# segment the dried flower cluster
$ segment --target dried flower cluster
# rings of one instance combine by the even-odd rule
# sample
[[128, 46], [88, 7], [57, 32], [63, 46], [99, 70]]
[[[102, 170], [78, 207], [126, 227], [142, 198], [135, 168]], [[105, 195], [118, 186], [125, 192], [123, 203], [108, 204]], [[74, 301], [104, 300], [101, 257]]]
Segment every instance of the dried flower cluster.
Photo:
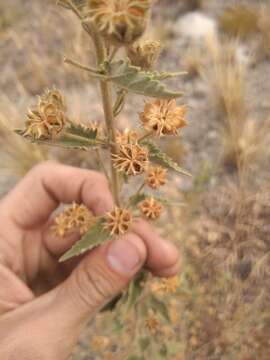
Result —
[[161, 325], [159, 321], [155, 315], [151, 313], [145, 321], [145, 326], [148, 331], [153, 335], [156, 335], [159, 331], [161, 327]]
[[187, 110], [187, 106], [177, 106], [176, 101], [174, 100], [156, 100], [150, 103], [146, 103], [144, 110], [140, 115], [141, 122], [145, 130], [150, 132], [154, 134], [159, 137], [166, 135], [177, 135], [178, 130], [186, 126], [187, 124], [185, 117]]
[[89, 0], [88, 3], [90, 20], [93, 21], [97, 28], [105, 37], [118, 44], [128, 44], [133, 42], [142, 35], [146, 28], [149, 9], [151, 4], [151, 0]]
[[30, 110], [27, 116], [26, 129], [24, 133], [24, 137], [29, 137], [35, 139], [49, 139], [53, 138], [62, 131], [66, 123], [66, 118], [65, 114], [66, 108], [64, 100], [62, 96], [58, 90], [52, 89], [54, 90], [48, 90], [44, 95], [39, 98], [38, 104], [38, 108], [35, 110]]
[[128, 209], [123, 209], [116, 207], [115, 206], [114, 210], [107, 214], [106, 218], [106, 222], [104, 226], [105, 229], [109, 231], [111, 235], [122, 235], [126, 233], [130, 228], [132, 224], [132, 214], [130, 210]]
[[139, 207], [141, 212], [146, 218], [150, 220], [154, 220], [158, 219], [161, 215], [164, 209], [161, 203], [152, 197], [148, 197], [150, 198], [146, 198], [143, 202], [140, 203]]
[[180, 283], [179, 277], [177, 276], [173, 276], [175, 277], [168, 278], [164, 278], [151, 284], [151, 288], [153, 292], [159, 295], [174, 294], [176, 293], [179, 287]]
[[91, 341], [91, 348], [96, 352], [102, 352], [108, 347], [110, 343], [110, 339], [108, 337], [100, 336], [94, 336]]
[[145, 171], [148, 165], [148, 153], [147, 149], [137, 144], [127, 143], [129, 144], [123, 144], [119, 146], [119, 150], [117, 154], [113, 154], [112, 156], [114, 163], [115, 168], [119, 171], [127, 175], [136, 175], [140, 174]]
[[83, 205], [79, 205], [74, 203], [68, 207], [61, 213], [55, 218], [55, 223], [53, 227], [53, 230], [58, 237], [64, 237], [69, 234], [78, 231], [82, 236], [95, 224], [96, 220], [91, 211]]
[[167, 170], [159, 166], [154, 167], [154, 166], [149, 168], [147, 173], [146, 175], [146, 179], [145, 181], [147, 185], [151, 188], [155, 190], [159, 189], [161, 186], [165, 185], [166, 181], [166, 178]]

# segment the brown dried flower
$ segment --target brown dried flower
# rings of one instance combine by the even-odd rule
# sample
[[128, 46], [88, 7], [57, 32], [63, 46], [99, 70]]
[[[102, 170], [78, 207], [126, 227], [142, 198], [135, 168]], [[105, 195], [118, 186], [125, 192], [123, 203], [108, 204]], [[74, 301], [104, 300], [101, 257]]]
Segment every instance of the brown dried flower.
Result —
[[116, 142], [118, 145], [122, 145], [131, 144], [137, 143], [138, 139], [138, 135], [136, 131], [134, 130], [125, 129], [123, 132], [119, 131], [117, 131], [116, 136]]
[[148, 14], [152, 0], [88, 0], [89, 14], [90, 18], [95, 24], [98, 30], [106, 37], [115, 42], [122, 44], [128, 44], [133, 42], [141, 36], [146, 29]]
[[152, 197], [148, 197], [150, 198], [146, 198], [143, 202], [140, 203], [139, 207], [142, 214], [147, 218], [151, 220], [155, 220], [159, 218], [161, 215], [163, 211], [163, 207], [161, 203], [156, 200]]
[[96, 352], [104, 352], [108, 347], [110, 343], [110, 339], [108, 337], [100, 336], [94, 336], [91, 341], [91, 348]]
[[55, 223], [53, 227], [53, 230], [58, 237], [64, 237], [72, 232], [79, 231], [80, 234], [83, 235], [95, 224], [96, 220], [93, 214], [86, 206], [74, 203], [68, 207], [61, 213], [55, 218]]
[[146, 179], [145, 181], [148, 186], [155, 190], [164, 185], [165, 185], [166, 181], [166, 178], [167, 170], [159, 166], [155, 167], [150, 167], [146, 175]]
[[160, 323], [159, 321], [154, 314], [150, 314], [146, 320], [145, 321], [145, 326], [152, 335], [156, 335], [160, 329]]
[[105, 230], [109, 230], [111, 235], [122, 235], [126, 233], [129, 229], [132, 223], [132, 214], [130, 210], [128, 209], [124, 209], [117, 207], [115, 207], [111, 212], [107, 214], [106, 218], [106, 222], [104, 226]]
[[26, 129], [24, 132], [25, 137], [30, 137], [34, 139], [51, 139], [61, 132], [64, 127], [66, 122], [65, 113], [65, 104], [63, 98], [58, 90], [52, 89], [54, 90], [47, 90], [46, 93], [39, 98], [38, 106], [38, 110], [30, 110], [28, 114], [27, 113]]
[[146, 103], [144, 110], [140, 115], [140, 119], [144, 128], [148, 131], [155, 133], [159, 137], [163, 135], [177, 135], [178, 130], [186, 126], [187, 124], [185, 117], [188, 108], [184, 105], [178, 107], [175, 100], [156, 100], [150, 103]]
[[128, 56], [131, 61], [132, 65], [137, 66], [144, 70], [151, 70], [156, 62], [159, 56], [161, 49], [161, 43], [158, 41], [146, 40], [146, 41], [138, 43], [136, 43], [132, 45], [128, 48]]
[[178, 276], [173, 276], [175, 277], [168, 278], [164, 278], [158, 281], [154, 282], [151, 286], [152, 291], [157, 294], [161, 295], [170, 294], [175, 294], [180, 285], [180, 281]]
[[144, 148], [137, 144], [123, 144], [119, 146], [119, 151], [117, 154], [113, 154], [112, 158], [113, 158], [115, 168], [120, 171], [125, 173], [127, 175], [136, 175], [140, 174], [145, 170], [148, 165], [148, 150]]

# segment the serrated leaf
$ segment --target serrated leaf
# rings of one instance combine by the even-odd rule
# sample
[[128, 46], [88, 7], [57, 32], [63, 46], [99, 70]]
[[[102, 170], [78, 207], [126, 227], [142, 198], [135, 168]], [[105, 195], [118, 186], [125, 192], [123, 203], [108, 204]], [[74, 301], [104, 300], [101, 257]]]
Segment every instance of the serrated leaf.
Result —
[[81, 8], [85, 6], [86, 6], [87, 1], [85, 0], [72, 0], [72, 1], [76, 7], [77, 6], [79, 8]]
[[151, 295], [149, 301], [150, 301], [150, 305], [152, 309], [160, 314], [166, 321], [170, 323], [171, 322], [170, 317], [166, 304], [162, 301], [158, 299], [153, 295]]
[[30, 137], [25, 137], [23, 130], [15, 130], [15, 133], [22, 136], [34, 143], [36, 143], [51, 146], [62, 147], [70, 149], [77, 149], [86, 150], [89, 148], [98, 146], [103, 143], [97, 139], [97, 130], [89, 129], [79, 124], [72, 124], [65, 128], [61, 134], [54, 138], [49, 140], [45, 139], [34, 139]]
[[148, 348], [151, 342], [151, 339], [148, 337], [142, 337], [144, 338], [139, 338], [139, 342], [140, 350], [143, 352]]
[[143, 71], [138, 67], [132, 66], [128, 58], [125, 60], [121, 60], [111, 63], [105, 62], [103, 66], [109, 81], [110, 80], [115, 84], [122, 89], [134, 93], [146, 96], [163, 99], [172, 99], [180, 97], [183, 95], [181, 92], [177, 92], [169, 90], [161, 81], [162, 80], [174, 76], [174, 74], [153, 72], [149, 72]]
[[147, 147], [149, 151], [150, 156], [152, 160], [156, 160], [158, 163], [179, 173], [186, 176], [191, 176], [191, 174], [187, 172], [187, 171], [183, 169], [175, 162], [171, 158], [171, 157], [164, 152], [153, 142], [149, 140], [145, 140], [141, 142], [142, 145]]
[[70, 124], [66, 129], [65, 132], [69, 134], [75, 135], [80, 137], [89, 139], [94, 140], [97, 138], [97, 133], [98, 133], [97, 129], [95, 129], [89, 128], [81, 124], [71, 123]]
[[105, 219], [101, 218], [96, 223], [89, 231], [89, 232], [84, 235], [74, 246], [61, 257], [59, 261], [63, 262], [74, 257], [82, 254], [87, 251], [91, 250], [96, 247], [107, 242], [110, 238], [110, 233], [105, 230], [104, 229], [104, 220]]

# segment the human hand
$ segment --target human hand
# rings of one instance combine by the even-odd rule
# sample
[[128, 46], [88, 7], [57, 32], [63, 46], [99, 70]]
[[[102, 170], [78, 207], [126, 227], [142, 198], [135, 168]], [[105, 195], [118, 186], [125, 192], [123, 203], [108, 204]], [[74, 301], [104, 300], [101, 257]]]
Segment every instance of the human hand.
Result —
[[25, 177], [0, 203], [0, 354], [0, 358], [4, 360], [18, 359], [23, 360], [63, 360], [69, 357], [77, 341], [80, 332], [90, 318], [123, 289], [134, 276], [144, 265], [157, 276], [174, 276], [179, 268], [179, 254], [175, 247], [158, 236], [149, 224], [140, 220], [129, 234], [110, 243], [95, 249], [85, 255], [62, 264], [57, 259], [79, 239], [77, 235], [68, 236], [64, 239], [57, 239], [50, 229], [53, 221], [53, 212], [61, 203], [82, 202], [98, 216], [112, 208], [113, 201], [105, 178], [97, 172], [70, 167], [51, 162], [47, 162], [34, 168]]

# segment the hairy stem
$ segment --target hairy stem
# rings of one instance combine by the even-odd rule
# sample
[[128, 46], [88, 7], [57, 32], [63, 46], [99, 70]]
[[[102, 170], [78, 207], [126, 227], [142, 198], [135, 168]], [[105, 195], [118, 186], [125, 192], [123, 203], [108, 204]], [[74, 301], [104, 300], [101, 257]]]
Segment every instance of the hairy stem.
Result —
[[[112, 98], [111, 87], [110, 83], [102, 80], [100, 80], [100, 86], [102, 97], [103, 106], [106, 125], [108, 133], [111, 154], [117, 153], [116, 136], [114, 122], [113, 105]], [[92, 37], [96, 50], [98, 67], [105, 61], [105, 49], [103, 41], [94, 29], [92, 29]], [[111, 181], [113, 197], [115, 202], [117, 206], [120, 206], [120, 199], [119, 197], [120, 187], [118, 174], [116, 170], [113, 165], [112, 156], [111, 159]]]

